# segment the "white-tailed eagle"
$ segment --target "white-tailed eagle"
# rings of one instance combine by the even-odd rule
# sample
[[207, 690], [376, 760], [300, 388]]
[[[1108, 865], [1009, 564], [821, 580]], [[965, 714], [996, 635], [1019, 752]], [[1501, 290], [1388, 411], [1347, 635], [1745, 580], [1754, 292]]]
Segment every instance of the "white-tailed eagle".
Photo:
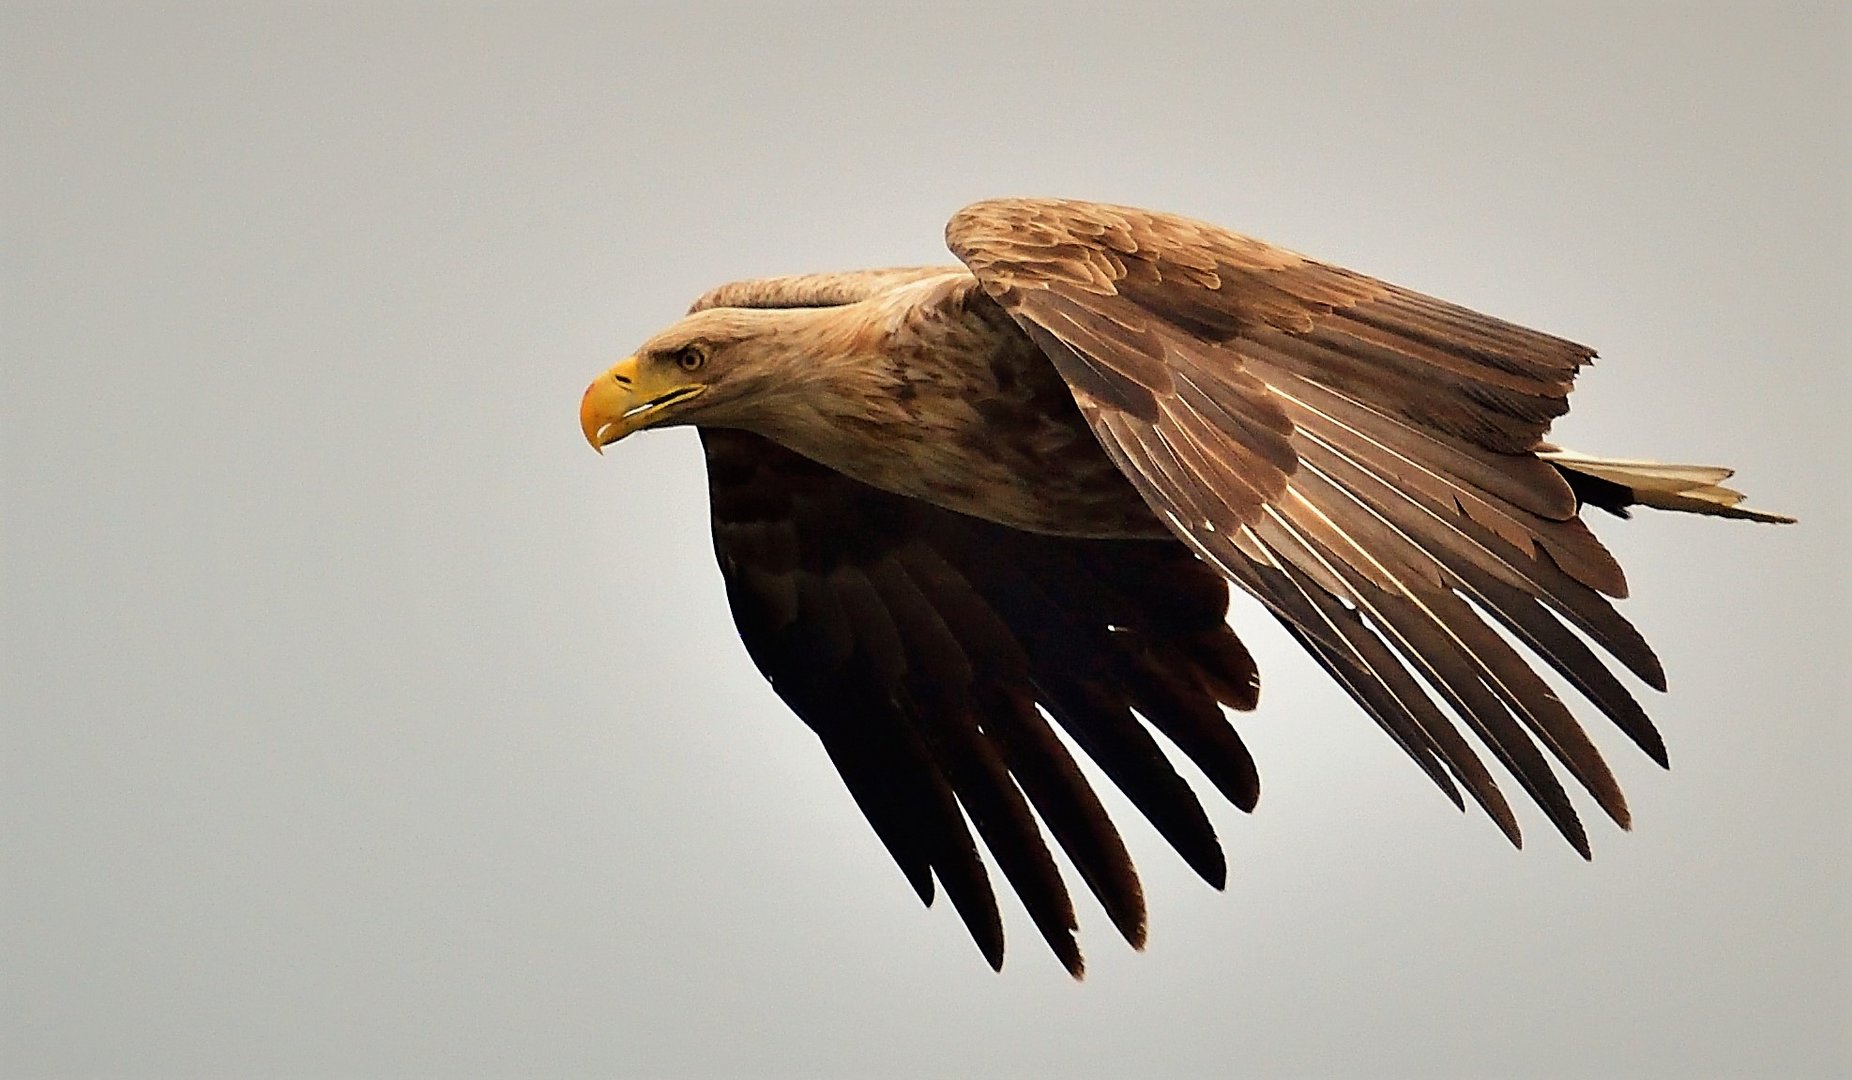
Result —
[[1073, 906], [1044, 836], [1045, 825], [1130, 944], [1145, 940], [1145, 901], [1126, 847], [1054, 726], [1087, 753], [1207, 882], [1224, 884], [1225, 859], [1207, 815], [1155, 736], [1162, 735], [1243, 811], [1258, 798], [1256, 766], [1222, 709], [1256, 707], [1257, 668], [1225, 619], [1230, 581], [1256, 597], [1454, 803], [1474, 800], [1515, 844], [1519, 825], [1479, 751], [1488, 751], [1584, 857], [1589, 843], [1550, 759], [1623, 828], [1630, 820], [1621, 789], [1575, 717], [1531, 665], [1541, 659], [1661, 765], [1665, 744], [1609, 661], [1663, 690], [1664, 672], [1645, 640], [1609, 603], [1627, 592], [1621, 569], [1579, 516], [1587, 504], [1624, 515], [1633, 504], [1766, 521], [1787, 519], [1739, 507], [1725, 469], [1594, 458], [1558, 449], [1544, 440], [1592, 350], [1193, 220], [1129, 208], [1060, 200], [1003, 199], [971, 205], [949, 221], [946, 241], [963, 264], [765, 279], [724, 285], [593, 383], [582, 398], [582, 431], [599, 448], [645, 427], [696, 425], [706, 454], [716, 552], [743, 643], [777, 693], [814, 730], [869, 822], [923, 901], [942, 886], [993, 967], [1004, 953], [1000, 913], [973, 835], [981, 839], [1068, 971], [1082, 973]]

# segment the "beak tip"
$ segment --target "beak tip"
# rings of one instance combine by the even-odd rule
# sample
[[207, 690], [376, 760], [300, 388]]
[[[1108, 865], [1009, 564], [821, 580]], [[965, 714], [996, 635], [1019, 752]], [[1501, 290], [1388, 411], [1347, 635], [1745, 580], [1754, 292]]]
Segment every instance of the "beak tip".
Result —
[[598, 388], [595, 382], [586, 392], [581, 401], [580, 416], [582, 434], [589, 445], [602, 456], [602, 445], [599, 437], [606, 425], [601, 416], [595, 396], [595, 392]]

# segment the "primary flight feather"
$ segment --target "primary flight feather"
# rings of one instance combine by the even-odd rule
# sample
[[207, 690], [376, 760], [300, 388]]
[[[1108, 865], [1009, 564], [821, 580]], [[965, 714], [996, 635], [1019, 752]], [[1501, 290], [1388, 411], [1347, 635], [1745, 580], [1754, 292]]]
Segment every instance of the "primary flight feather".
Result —
[[1205, 812], [1150, 730], [1163, 734], [1243, 811], [1258, 800], [1256, 767], [1222, 709], [1256, 707], [1256, 665], [1225, 621], [1230, 581], [1256, 596], [1451, 800], [1473, 799], [1515, 844], [1519, 825], [1477, 749], [1488, 750], [1584, 857], [1589, 843], [1550, 758], [1624, 828], [1630, 820], [1621, 790], [1575, 717], [1498, 627], [1554, 669], [1658, 763], [1667, 760], [1660, 736], [1607, 660], [1663, 690], [1664, 672], [1643, 638], [1608, 602], [1627, 591], [1620, 568], [1579, 517], [1584, 504], [1624, 514], [1634, 504], [1765, 521], [1791, 520], [1741, 507], [1723, 469], [1598, 458], [1560, 450], [1543, 440], [1591, 350], [1181, 216], [1049, 198], [975, 203], [951, 218], [946, 242], [963, 264], [764, 279], [724, 285], [589, 386], [580, 405], [584, 436], [600, 448], [644, 427], [697, 426], [707, 460], [716, 552], [743, 643], [775, 690], [818, 735], [858, 805], [923, 901], [943, 887], [991, 965], [1003, 962], [1002, 923], [973, 829], [1064, 966], [1081, 974], [1074, 909], [1040, 827], [1044, 824], [1129, 943], [1143, 945], [1146, 908], [1129, 853], [1050, 718], [1109, 776], [1204, 879], [1223, 885], [1224, 856]]

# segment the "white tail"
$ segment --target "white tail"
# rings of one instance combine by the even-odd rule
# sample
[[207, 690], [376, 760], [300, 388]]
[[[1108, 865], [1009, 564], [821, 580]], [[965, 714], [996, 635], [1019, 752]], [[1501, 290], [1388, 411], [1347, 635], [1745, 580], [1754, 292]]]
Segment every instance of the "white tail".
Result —
[[[1599, 458], [1559, 448], [1540, 450], [1538, 456], [1566, 472], [1579, 474], [1625, 489], [1628, 496], [1621, 505], [1635, 504], [1670, 510], [1773, 523], [1793, 523], [1796, 518], [1739, 506], [1745, 495], [1719, 483], [1734, 474], [1729, 468], [1635, 460]], [[1601, 498], [1586, 500], [1616, 511]]]

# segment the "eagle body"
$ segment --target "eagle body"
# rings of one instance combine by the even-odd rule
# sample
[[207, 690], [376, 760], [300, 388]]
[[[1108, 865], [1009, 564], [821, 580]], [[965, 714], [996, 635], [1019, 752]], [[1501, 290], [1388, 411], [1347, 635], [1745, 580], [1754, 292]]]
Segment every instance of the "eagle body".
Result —
[[1259, 773], [1224, 710], [1256, 707], [1259, 674], [1226, 619], [1230, 584], [1256, 597], [1454, 804], [1473, 801], [1516, 845], [1520, 827], [1482, 752], [1522, 788], [1564, 838], [1587, 857], [1588, 838], [1558, 768], [1624, 829], [1631, 820], [1618, 784], [1575, 715], [1532, 665], [1541, 661], [1662, 765], [1665, 744], [1614, 667], [1661, 691], [1665, 673], [1644, 638], [1610, 603], [1627, 592], [1621, 569], [1580, 516], [1588, 504], [1624, 515], [1634, 505], [1764, 521], [1792, 520], [1739, 506], [1724, 469], [1606, 458], [1560, 450], [1544, 438], [1592, 350], [1185, 217], [1070, 200], [1000, 199], [960, 210], [945, 231], [961, 267], [915, 267], [751, 280], [720, 286], [586, 389], [580, 425], [596, 448], [648, 426], [696, 425], [707, 462], [716, 552], [743, 644], [776, 691], [817, 735], [864, 815], [922, 900], [944, 889], [992, 966], [1003, 962], [1001, 915], [976, 843], [981, 839], [1056, 956], [1078, 977], [1075, 910], [1047, 843], [1058, 843], [1128, 943], [1144, 943], [1145, 899], [1122, 841], [1067, 745], [1088, 755], [1201, 877], [1220, 888], [1226, 859], [1198, 798], [1153, 734], [1161, 735], [1237, 808], [1255, 807]]
[[[804, 381], [801, 400], [743, 399], [734, 424], [876, 488], [1031, 532], [1094, 537], [1160, 537], [1169, 535], [1150, 508], [1104, 453], [1082, 416], [1068, 387], [1038, 348], [967, 272], [955, 268], [886, 289], [830, 311], [837, 325], [855, 328], [828, 363], [829, 375]], [[805, 343], [790, 349], [800, 362], [816, 364], [824, 352], [810, 344], [816, 309], [781, 309], [784, 325], [774, 322], [763, 331], [767, 337]]]

